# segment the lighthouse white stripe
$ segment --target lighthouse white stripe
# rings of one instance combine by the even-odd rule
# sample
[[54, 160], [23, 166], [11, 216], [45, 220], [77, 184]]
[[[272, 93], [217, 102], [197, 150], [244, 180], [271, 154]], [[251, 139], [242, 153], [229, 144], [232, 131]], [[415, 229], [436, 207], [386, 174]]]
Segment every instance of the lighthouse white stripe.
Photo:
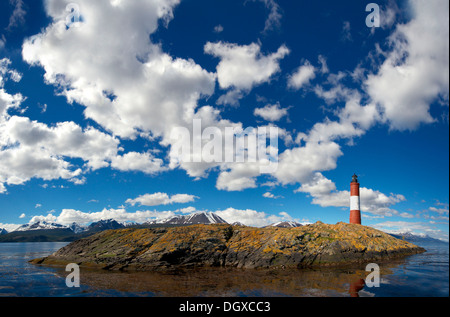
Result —
[[350, 199], [350, 210], [360, 210], [360, 197], [358, 196], [351, 196]]

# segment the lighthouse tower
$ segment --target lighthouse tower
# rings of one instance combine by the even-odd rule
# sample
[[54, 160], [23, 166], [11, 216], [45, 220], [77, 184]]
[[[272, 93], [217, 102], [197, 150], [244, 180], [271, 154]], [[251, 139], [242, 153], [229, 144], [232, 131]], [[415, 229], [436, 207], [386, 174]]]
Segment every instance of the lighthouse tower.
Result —
[[361, 224], [360, 203], [360, 194], [359, 185], [357, 177], [358, 177], [355, 173], [352, 177], [352, 181], [350, 185], [351, 190], [350, 193], [350, 224]]

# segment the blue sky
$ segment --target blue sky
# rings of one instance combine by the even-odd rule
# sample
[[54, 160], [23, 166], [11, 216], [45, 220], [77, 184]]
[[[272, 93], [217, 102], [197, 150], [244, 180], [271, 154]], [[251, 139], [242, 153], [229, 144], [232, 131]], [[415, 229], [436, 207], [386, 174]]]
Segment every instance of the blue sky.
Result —
[[[448, 1], [432, 0], [425, 5], [419, 1], [377, 1], [380, 12], [380, 27], [367, 27], [365, 1], [216, 0], [70, 1], [37, 1], [11, 0], [0, 3], [0, 226], [10, 230], [20, 224], [42, 220], [68, 224], [74, 221], [84, 223], [110, 218], [139, 222], [198, 211], [215, 212], [229, 222], [239, 221], [249, 225], [261, 226], [284, 220], [335, 223], [349, 219], [349, 183], [354, 172], [360, 176], [362, 223], [385, 231], [422, 233], [448, 241], [449, 191], [449, 116]], [[279, 139], [271, 158], [277, 162], [276, 170], [268, 174], [260, 172], [263, 161], [196, 163], [179, 160], [171, 134], [174, 128], [182, 127], [192, 132], [193, 119], [202, 119], [202, 128], [211, 127], [222, 132], [227, 128], [277, 127]]]

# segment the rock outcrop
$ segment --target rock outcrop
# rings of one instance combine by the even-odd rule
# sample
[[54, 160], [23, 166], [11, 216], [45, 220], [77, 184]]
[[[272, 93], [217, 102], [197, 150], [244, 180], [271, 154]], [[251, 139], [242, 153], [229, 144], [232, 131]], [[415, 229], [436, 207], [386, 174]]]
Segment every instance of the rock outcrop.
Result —
[[45, 258], [32, 260], [31, 263], [49, 265], [63, 265], [69, 263], [77, 263], [83, 266], [96, 267], [111, 270], [162, 270], [179, 267], [212, 267], [216, 266], [246, 268], [289, 267], [299, 268], [320, 265], [340, 265], [358, 262], [369, 262], [386, 260], [395, 257], [424, 252], [425, 250], [405, 241], [398, 239], [378, 230], [368, 227], [343, 223], [331, 225], [318, 222], [314, 224], [292, 228], [279, 228], [275, 227], [261, 228], [234, 226], [226, 224], [204, 225], [195, 225], [183, 227], [143, 229], [124, 229], [104, 231], [89, 237], [73, 242], [55, 253]]

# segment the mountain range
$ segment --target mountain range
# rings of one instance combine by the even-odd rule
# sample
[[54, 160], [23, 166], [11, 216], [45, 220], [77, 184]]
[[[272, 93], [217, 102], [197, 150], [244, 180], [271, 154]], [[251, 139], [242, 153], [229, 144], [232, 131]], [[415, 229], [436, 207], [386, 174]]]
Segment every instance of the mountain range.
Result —
[[[92, 223], [88, 226], [84, 226], [76, 223], [66, 226], [60, 224], [41, 221], [35, 223], [22, 225], [13, 231], [8, 232], [4, 229], [0, 228], [0, 242], [22, 242], [45, 241], [73, 241], [100, 231], [130, 227], [136, 227], [140, 228], [160, 226], [182, 226], [198, 224], [228, 224], [225, 220], [212, 212], [202, 212], [185, 215], [179, 215], [165, 219], [152, 221], [141, 224], [133, 223], [120, 223], [112, 219], [102, 220]], [[391, 234], [393, 237], [411, 242], [437, 242], [446, 243], [430, 237], [426, 235], [417, 235], [409, 233], [401, 233], [399, 234]], [[285, 221], [271, 224], [264, 227], [272, 227], [291, 228], [303, 226], [299, 223], [294, 221]], [[231, 225], [241, 226], [245, 226], [244, 224], [235, 222]]]
[[26, 242], [49, 241], [71, 241], [88, 236], [94, 233], [106, 230], [123, 228], [128, 227], [142, 227], [165, 226], [179, 226], [197, 224], [227, 224], [225, 220], [211, 212], [203, 212], [201, 213], [195, 213], [187, 215], [173, 217], [156, 221], [147, 222], [143, 224], [131, 223], [120, 223], [112, 219], [102, 220], [92, 223], [88, 226], [81, 225], [74, 222], [68, 226], [61, 225], [61, 224], [43, 221], [39, 221], [34, 223], [22, 225], [10, 232], [0, 227], [0, 242]]
[[389, 234], [392, 236], [396, 238], [404, 240], [408, 242], [415, 243], [427, 242], [436, 243], [447, 243], [448, 245], [448, 242], [433, 238], [425, 234], [413, 234], [409, 232], [404, 232], [406, 233]]
[[214, 213], [210, 212], [202, 212], [200, 213], [195, 213], [187, 215], [183, 215], [176, 216], [166, 219], [155, 221], [147, 222], [147, 224], [166, 224], [181, 225], [204, 224], [228, 224], [225, 220], [218, 216]]
[[60, 224], [43, 221], [39, 221], [35, 223], [22, 225], [13, 231], [8, 232], [4, 229], [0, 229], [0, 242], [46, 242], [73, 241], [90, 235], [94, 233], [106, 230], [124, 228], [125, 225], [117, 222], [116, 220], [110, 219], [106, 220], [102, 220], [93, 223], [88, 226], [83, 226], [76, 223], [66, 226]]

